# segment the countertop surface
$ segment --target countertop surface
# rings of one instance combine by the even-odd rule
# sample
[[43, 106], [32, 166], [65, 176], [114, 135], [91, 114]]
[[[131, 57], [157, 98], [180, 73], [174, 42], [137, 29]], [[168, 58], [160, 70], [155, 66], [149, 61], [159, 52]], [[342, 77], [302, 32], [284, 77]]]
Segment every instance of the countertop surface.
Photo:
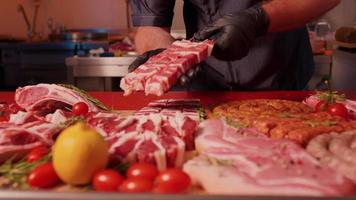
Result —
[[[137, 93], [127, 96], [123, 96], [123, 92], [88, 92], [93, 96], [101, 101], [110, 108], [118, 110], [136, 110], [141, 108], [145, 106], [150, 102], [154, 100], [161, 99], [200, 99], [202, 104], [205, 106], [211, 106], [215, 104], [228, 101], [248, 99], [260, 99], [264, 98], [271, 99], [281, 99], [290, 100], [301, 101], [309, 95], [313, 94], [315, 91], [262, 91], [260, 92], [169, 92], [160, 97], [154, 96], [145, 96], [144, 93]], [[0, 92], [0, 102], [7, 102], [9, 103], [14, 102], [14, 92]], [[356, 91], [343, 91], [348, 99], [356, 100]]]

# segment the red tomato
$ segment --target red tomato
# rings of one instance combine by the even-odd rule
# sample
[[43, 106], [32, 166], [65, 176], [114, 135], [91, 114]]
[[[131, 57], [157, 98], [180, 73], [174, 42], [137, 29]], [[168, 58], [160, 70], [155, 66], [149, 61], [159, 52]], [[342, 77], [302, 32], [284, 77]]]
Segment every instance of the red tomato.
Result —
[[155, 165], [146, 163], [136, 163], [132, 165], [131, 165], [127, 171], [126, 176], [129, 178], [137, 178], [144, 179], [152, 181], [158, 176], [159, 172]]
[[327, 109], [327, 105], [324, 100], [322, 100], [318, 102], [315, 107], [315, 112], [320, 112], [328, 110]]
[[341, 103], [334, 103], [330, 105], [329, 104], [327, 111], [328, 113], [332, 115], [341, 117], [345, 119], [349, 118], [348, 117], [348, 111], [345, 105]]
[[29, 154], [27, 156], [27, 161], [30, 162], [36, 161], [41, 159], [46, 155], [49, 153], [49, 149], [47, 147], [43, 146], [39, 146], [31, 150]]
[[82, 102], [77, 102], [79, 103], [75, 103], [72, 108], [72, 112], [76, 115], [78, 116], [87, 114], [89, 110], [88, 105], [86, 103]]
[[149, 180], [145, 179], [135, 178], [130, 178], [126, 180], [121, 184], [120, 189], [121, 192], [130, 193], [144, 193], [151, 192], [153, 187], [153, 182]]
[[191, 182], [190, 178], [186, 173], [179, 169], [171, 168], [160, 173], [158, 177], [156, 178], [155, 182], [156, 186], [154, 190], [154, 192], [159, 193], [181, 193], [185, 192], [189, 189]]
[[0, 122], [8, 122], [8, 118], [4, 116], [0, 116]]
[[96, 191], [109, 192], [118, 191], [119, 187], [124, 180], [124, 179], [117, 171], [109, 169], [104, 169], [106, 170], [102, 170], [96, 173], [93, 178], [92, 183]]
[[40, 188], [50, 188], [56, 186], [59, 182], [60, 180], [58, 176], [55, 171], [51, 162], [48, 162], [41, 165], [40, 165], [31, 171], [29, 175], [28, 174], [27, 182], [30, 186]]

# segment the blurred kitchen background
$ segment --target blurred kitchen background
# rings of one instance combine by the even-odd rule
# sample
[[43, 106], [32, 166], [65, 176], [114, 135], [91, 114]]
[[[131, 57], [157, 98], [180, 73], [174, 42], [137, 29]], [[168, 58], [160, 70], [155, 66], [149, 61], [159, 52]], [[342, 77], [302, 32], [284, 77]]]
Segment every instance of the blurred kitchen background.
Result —
[[[84, 89], [105, 91], [118, 90], [119, 79], [126, 74], [128, 65], [136, 56], [132, 42], [134, 31], [131, 25], [128, 0], [0, 0], [0, 90], [13, 90], [19, 86], [44, 82], [53, 83], [67, 83], [74, 84]], [[317, 69], [314, 76], [309, 85], [310, 89], [325, 89], [324, 80], [331, 78], [333, 89], [356, 90], [356, 36], [351, 27], [356, 27], [356, 0], [342, 0], [339, 6], [320, 18], [308, 24]], [[176, 0], [175, 16], [171, 34], [178, 38], [183, 38], [185, 34], [182, 14], [183, 0]], [[334, 35], [337, 30], [339, 41], [334, 41]], [[340, 31], [340, 28], [346, 26], [351, 28]]]

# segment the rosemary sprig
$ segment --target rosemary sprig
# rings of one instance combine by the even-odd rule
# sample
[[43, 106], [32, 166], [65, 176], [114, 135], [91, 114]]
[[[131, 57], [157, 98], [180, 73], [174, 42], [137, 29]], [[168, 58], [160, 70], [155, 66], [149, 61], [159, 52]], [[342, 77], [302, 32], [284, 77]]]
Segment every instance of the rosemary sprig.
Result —
[[221, 159], [213, 158], [208, 156], [204, 156], [203, 159], [204, 160], [210, 164], [214, 166], [226, 166], [230, 167], [234, 166], [234, 162], [233, 160]]
[[206, 112], [203, 106], [199, 106], [197, 110], [198, 110], [199, 117], [199, 121], [201, 122], [205, 120], [207, 116]]
[[79, 88], [69, 84], [58, 84], [58, 85], [69, 89], [79, 93], [79, 95], [91, 102], [98, 107], [106, 111], [111, 111], [111, 109], [110, 109], [100, 101], [97, 99], [91, 96], [85, 91]]
[[227, 124], [231, 126], [239, 129], [240, 128], [247, 128], [247, 125], [244, 124], [240, 122], [227, 117], [225, 117], [225, 120]]
[[320, 92], [322, 91], [317, 91], [316, 95], [320, 100], [324, 100], [325, 101], [327, 105], [334, 103], [337, 101], [344, 101], [346, 98], [345, 94], [339, 94], [339, 92], [335, 91], [334, 91], [328, 90], [330, 91]]
[[338, 123], [334, 121], [326, 121], [320, 122], [308, 120], [308, 121], [305, 122], [311, 127], [314, 128], [319, 126], [323, 126], [328, 127], [337, 125]]
[[27, 189], [30, 187], [27, 183], [27, 177], [30, 172], [35, 168], [38, 166], [51, 160], [51, 154], [48, 154], [48, 155], [44, 157], [38, 161], [35, 161], [30, 163], [25, 160], [21, 160], [17, 162], [15, 162], [15, 160], [16, 156], [15, 156], [11, 158], [1, 165], [0, 166], [0, 186], [5, 187], [12, 188]]

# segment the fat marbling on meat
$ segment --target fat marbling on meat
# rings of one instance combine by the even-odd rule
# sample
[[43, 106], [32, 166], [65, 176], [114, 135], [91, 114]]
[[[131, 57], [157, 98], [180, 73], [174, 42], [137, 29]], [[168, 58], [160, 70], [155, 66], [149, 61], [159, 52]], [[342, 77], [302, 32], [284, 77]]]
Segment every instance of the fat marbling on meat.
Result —
[[206, 40], [202, 42], [192, 42], [188, 40], [174, 41], [168, 48], [161, 53], [150, 58], [147, 62], [140, 66], [132, 72], [128, 74], [121, 80], [120, 85], [121, 89], [123, 89], [126, 95], [139, 91], [144, 91], [146, 95], [150, 94], [160, 96], [171, 88], [177, 81], [180, 76], [188, 71], [190, 68], [206, 59], [211, 53], [213, 46], [213, 41], [209, 40]]
[[[242, 129], [234, 131], [221, 121], [204, 121], [199, 127], [198, 136], [195, 143], [200, 146], [200, 156], [189, 161], [184, 165], [184, 169], [190, 176], [194, 183], [201, 185], [208, 193], [215, 194], [261, 195], [309, 196], [324, 196], [349, 195], [355, 193], [355, 185], [341, 174], [331, 168], [322, 165], [301, 147], [292, 141], [280, 139], [271, 139], [261, 136], [263, 134], [250, 134], [251, 130], [244, 130]], [[232, 140], [226, 140], [230, 137], [235, 138]], [[211, 127], [208, 129], [203, 127]], [[245, 132], [249, 134], [242, 134]]]

